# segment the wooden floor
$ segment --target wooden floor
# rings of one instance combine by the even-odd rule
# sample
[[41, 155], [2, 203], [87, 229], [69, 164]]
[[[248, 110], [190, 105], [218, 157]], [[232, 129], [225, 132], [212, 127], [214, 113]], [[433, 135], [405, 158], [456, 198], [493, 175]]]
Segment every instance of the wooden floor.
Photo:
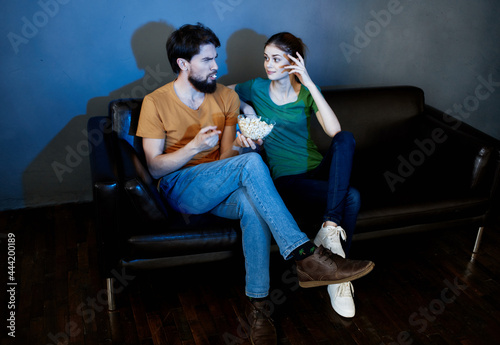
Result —
[[[2, 267], [2, 289], [8, 289], [8, 257], [15, 255], [15, 294], [12, 298], [17, 307], [15, 317], [15, 338], [8, 336], [11, 294], [1, 294], [2, 344], [250, 344], [242, 316], [245, 301], [243, 264], [240, 258], [224, 262], [133, 275], [118, 273], [118, 309], [110, 314], [107, 310], [105, 285], [98, 275], [91, 204], [78, 204], [0, 213], [0, 240]], [[343, 319], [331, 309], [326, 288], [301, 289], [294, 278], [291, 264], [274, 255], [272, 261], [273, 272], [272, 293], [275, 309], [273, 316], [277, 326], [280, 344], [500, 344], [500, 233], [499, 226], [485, 230], [479, 256], [471, 262], [471, 253], [477, 229], [458, 229], [354, 242], [351, 257], [375, 260], [376, 266], [372, 274], [354, 282], [357, 313], [353, 319]], [[9, 234], [15, 234], [15, 252], [8, 252]]]

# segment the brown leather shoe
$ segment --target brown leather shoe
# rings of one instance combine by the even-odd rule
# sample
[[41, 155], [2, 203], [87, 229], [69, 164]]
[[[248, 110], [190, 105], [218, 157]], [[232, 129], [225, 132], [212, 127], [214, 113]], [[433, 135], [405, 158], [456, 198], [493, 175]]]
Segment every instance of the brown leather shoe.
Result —
[[277, 336], [273, 321], [270, 317], [270, 309], [268, 301], [262, 301], [260, 302], [254, 301], [247, 303], [246, 311], [246, 315], [250, 328], [250, 340], [253, 345], [277, 345]]
[[341, 283], [354, 280], [362, 277], [369, 273], [374, 267], [374, 263], [370, 261], [362, 261], [345, 259], [340, 256], [321, 246], [318, 246], [313, 254], [302, 260], [296, 262], [297, 268], [297, 273], [300, 286], [305, 288], [321, 286]]

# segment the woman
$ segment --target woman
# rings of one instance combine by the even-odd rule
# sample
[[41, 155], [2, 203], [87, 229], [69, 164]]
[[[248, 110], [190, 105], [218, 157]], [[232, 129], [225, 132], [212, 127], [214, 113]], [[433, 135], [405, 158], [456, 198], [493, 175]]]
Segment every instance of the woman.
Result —
[[[259, 78], [240, 84], [230, 86], [238, 93], [241, 101], [241, 111], [246, 114], [256, 114], [276, 121], [273, 131], [264, 141], [265, 152], [275, 184], [285, 200], [285, 195], [294, 194], [314, 200], [323, 200], [326, 206], [322, 225], [314, 241], [317, 246], [322, 245], [344, 258], [349, 249], [360, 204], [358, 192], [349, 185], [355, 141], [351, 133], [343, 131], [335, 114], [311, 79], [305, 67], [304, 56], [305, 45], [300, 39], [289, 33], [283, 32], [274, 35], [266, 42], [264, 52], [264, 66], [269, 79]], [[355, 313], [352, 284], [348, 282], [328, 286], [328, 290], [334, 310], [344, 317], [353, 317]], [[311, 116], [316, 116], [326, 134], [333, 138], [329, 151], [324, 157], [318, 152], [309, 132], [309, 121]], [[253, 107], [246, 103], [252, 103]], [[340, 237], [344, 240], [342, 244]]]

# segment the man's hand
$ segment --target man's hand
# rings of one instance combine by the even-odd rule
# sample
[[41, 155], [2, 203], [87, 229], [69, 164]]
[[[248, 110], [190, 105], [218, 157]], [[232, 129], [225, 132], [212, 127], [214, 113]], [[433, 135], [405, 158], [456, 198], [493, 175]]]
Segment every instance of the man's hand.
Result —
[[213, 148], [218, 143], [221, 132], [220, 130], [216, 130], [217, 126], [208, 126], [201, 129], [195, 137], [190, 143], [197, 152], [201, 152]]
[[208, 126], [201, 129], [195, 137], [188, 144], [176, 151], [168, 154], [164, 153], [165, 143], [165, 139], [161, 139], [143, 138], [143, 146], [149, 170], [152, 176], [157, 179], [171, 172], [178, 170], [191, 160], [198, 153], [213, 148], [218, 142], [221, 131], [216, 130], [217, 126]]

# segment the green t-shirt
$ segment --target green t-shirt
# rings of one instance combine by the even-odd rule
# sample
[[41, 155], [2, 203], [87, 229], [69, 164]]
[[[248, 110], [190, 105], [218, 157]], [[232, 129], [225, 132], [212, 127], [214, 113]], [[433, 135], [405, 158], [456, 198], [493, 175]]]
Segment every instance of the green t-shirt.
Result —
[[315, 114], [318, 110], [316, 105], [308, 89], [302, 85], [296, 102], [279, 106], [273, 102], [269, 95], [269, 89], [271, 81], [267, 79], [258, 78], [236, 85], [235, 90], [243, 102], [251, 102], [258, 116], [265, 117], [276, 121], [273, 131], [264, 141], [264, 146], [273, 179], [283, 176], [299, 174], [306, 172], [318, 166], [322, 159], [322, 155], [318, 151], [317, 147], [311, 139], [310, 134], [310, 127], [311, 115]]

